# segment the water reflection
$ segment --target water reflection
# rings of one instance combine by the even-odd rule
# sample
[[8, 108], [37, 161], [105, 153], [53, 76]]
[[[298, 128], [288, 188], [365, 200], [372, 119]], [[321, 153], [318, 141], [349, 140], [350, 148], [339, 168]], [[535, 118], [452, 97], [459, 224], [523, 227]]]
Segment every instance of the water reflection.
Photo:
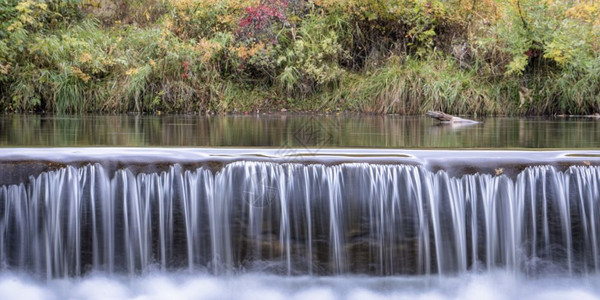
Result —
[[484, 119], [482, 123], [463, 126], [456, 124], [440, 125], [437, 121], [423, 117], [387, 116], [301, 116], [279, 115], [243, 116], [224, 116], [212, 117], [185, 115], [155, 116], [133, 116], [125, 115], [91, 116], [0, 115], [0, 146], [8, 147], [29, 146], [176, 146], [184, 147], [197, 146], [218, 146], [326, 147], [428, 148], [600, 148], [600, 121], [583, 119], [501, 118]]

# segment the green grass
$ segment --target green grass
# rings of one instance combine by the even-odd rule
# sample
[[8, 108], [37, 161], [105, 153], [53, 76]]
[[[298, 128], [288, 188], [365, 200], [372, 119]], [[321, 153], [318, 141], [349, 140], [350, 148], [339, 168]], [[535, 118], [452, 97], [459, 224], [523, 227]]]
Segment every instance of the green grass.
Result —
[[426, 60], [402, 59], [398, 57], [391, 57], [384, 66], [366, 74], [354, 74], [345, 79], [338, 90], [331, 96], [331, 100], [350, 109], [369, 113], [384, 114], [390, 113], [407, 114], [419, 114], [429, 110], [440, 110], [456, 114], [483, 114], [504, 113], [503, 108], [498, 106], [498, 101], [490, 98], [491, 93], [488, 86], [478, 80], [473, 72], [460, 70], [452, 60], [444, 57], [434, 57]]

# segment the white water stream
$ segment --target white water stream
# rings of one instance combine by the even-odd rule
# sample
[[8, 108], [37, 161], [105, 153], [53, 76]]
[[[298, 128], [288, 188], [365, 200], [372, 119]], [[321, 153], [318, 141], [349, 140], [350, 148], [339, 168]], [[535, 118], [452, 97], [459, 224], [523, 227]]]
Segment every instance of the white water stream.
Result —
[[555, 272], [568, 275], [597, 274], [600, 267], [599, 206], [600, 196], [600, 167], [574, 166], [562, 171], [549, 166], [528, 167], [514, 178], [479, 174], [451, 177], [445, 171], [432, 172], [420, 166], [356, 163], [328, 166], [241, 161], [229, 164], [215, 172], [204, 168], [184, 170], [176, 164], [163, 173], [134, 173], [126, 168], [113, 173], [98, 164], [80, 168], [68, 167], [40, 174], [23, 184], [0, 186], [0, 270], [31, 272], [37, 276], [51, 278], [82, 275], [93, 272], [144, 274], [153, 270], [174, 271], [183, 269], [221, 274], [251, 271], [288, 275], [345, 275], [350, 274], [393, 275], [461, 274], [471, 270], [505, 270], [532, 275]]

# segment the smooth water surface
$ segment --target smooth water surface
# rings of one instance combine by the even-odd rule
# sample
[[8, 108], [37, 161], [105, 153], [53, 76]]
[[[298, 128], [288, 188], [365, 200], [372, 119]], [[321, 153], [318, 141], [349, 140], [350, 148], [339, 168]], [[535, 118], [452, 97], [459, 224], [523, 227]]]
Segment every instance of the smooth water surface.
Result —
[[345, 115], [329, 116], [283, 115], [243, 115], [210, 117], [193, 115], [143, 116], [120, 115], [84, 116], [2, 115], [0, 119], [0, 147], [126, 146], [143, 147], [151, 146], [200, 147], [361, 147], [394, 148], [538, 148], [573, 149], [578, 148], [595, 149], [600, 148], [600, 120], [580, 118], [556, 118], [552, 119], [536, 118], [493, 118], [481, 119], [479, 124], [465, 125], [441, 124], [437, 121], [425, 117]]

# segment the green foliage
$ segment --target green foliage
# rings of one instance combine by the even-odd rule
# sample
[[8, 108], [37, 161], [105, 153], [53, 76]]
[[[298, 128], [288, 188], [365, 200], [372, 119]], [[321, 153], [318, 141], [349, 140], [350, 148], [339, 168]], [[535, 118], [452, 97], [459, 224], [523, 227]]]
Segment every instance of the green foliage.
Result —
[[600, 109], [600, 4], [592, 1], [550, 0], [469, 1], [449, 0], [317, 0], [311, 1], [235, 0], [0, 0], [0, 111], [47, 111], [60, 113], [152, 111], [179, 112], [225, 112], [287, 108], [306, 110], [333, 111], [344, 109], [375, 113], [395, 113], [412, 114], [434, 109], [460, 114], [590, 114]]
[[68, 29], [59, 31], [50, 35], [42, 34], [30, 36], [27, 55], [34, 58], [18, 68], [18, 72], [11, 73], [14, 81], [9, 92], [13, 97], [8, 109], [18, 111], [43, 110], [69, 113], [89, 111], [143, 111], [152, 109], [189, 111], [203, 108], [202, 101], [209, 97], [209, 84], [219, 77], [204, 66], [201, 56], [207, 55], [197, 47], [200, 43], [185, 43], [168, 31], [157, 29], [140, 29], [133, 27], [125, 27], [120, 30], [110, 32], [101, 28], [94, 22], [85, 22]]
[[320, 18], [310, 17], [303, 21], [297, 32], [288, 43], [280, 45], [278, 48], [280, 55], [277, 59], [277, 63], [281, 70], [277, 78], [280, 85], [288, 95], [292, 96], [296, 95], [305, 96], [318, 90], [325, 86], [335, 84], [345, 72], [340, 66], [339, 62], [344, 53], [338, 39], [336, 32], [332, 29]]
[[336, 25], [336, 32], [340, 38], [343, 48], [349, 50], [349, 56], [344, 64], [353, 69], [359, 69], [384, 60], [391, 54], [405, 53], [420, 56], [426, 56], [427, 52], [436, 47], [435, 38], [439, 31], [444, 27], [447, 16], [447, 7], [454, 4], [441, 1], [395, 0], [389, 1], [367, 0], [322, 0], [317, 2], [319, 8], [329, 21]]
[[245, 8], [257, 3], [259, 1], [245, 0], [171, 0], [172, 7], [166, 21], [166, 27], [174, 32], [179, 36], [183, 38], [200, 38], [198, 37], [211, 38], [218, 33], [227, 32], [233, 32], [236, 28], [240, 19], [244, 12]]
[[524, 0], [510, 0], [500, 7], [506, 17], [500, 18], [490, 31], [494, 34], [482, 44], [487, 49], [495, 47], [506, 53], [509, 61], [504, 66], [504, 80], [520, 81], [522, 86], [533, 90], [533, 100], [522, 105], [523, 112], [532, 113], [569, 113], [576, 114], [593, 112], [599, 109], [598, 90], [597, 62], [600, 57], [600, 28], [597, 23], [599, 18], [589, 18], [587, 13], [600, 11], [600, 5], [593, 3], [581, 3], [565, 0], [546, 0], [542, 1]]
[[391, 57], [384, 66], [372, 72], [358, 76], [353, 76], [344, 81], [338, 92], [334, 97], [334, 101], [343, 103], [351, 108], [372, 113], [398, 113], [403, 114], [422, 113], [429, 110], [439, 110], [457, 114], [473, 113], [482, 114], [488, 114], [502, 112], [502, 108], [496, 106], [484, 88], [476, 81], [476, 76], [473, 72], [459, 70], [452, 59], [441, 57], [433, 57], [423, 60], [409, 58], [403, 61], [398, 57]]
[[79, 18], [79, 12], [76, 1], [62, 1], [54, 0], [50, 1], [32, 0], [23, 1], [7, 0], [2, 0], [0, 7], [0, 81], [6, 88], [0, 89], [2, 102], [0, 102], [0, 108], [11, 110], [26, 110], [41, 105], [40, 84], [35, 82], [38, 78], [47, 73], [36, 64], [38, 57], [34, 55], [30, 48], [36, 37], [50, 30], [56, 30], [66, 26]]

